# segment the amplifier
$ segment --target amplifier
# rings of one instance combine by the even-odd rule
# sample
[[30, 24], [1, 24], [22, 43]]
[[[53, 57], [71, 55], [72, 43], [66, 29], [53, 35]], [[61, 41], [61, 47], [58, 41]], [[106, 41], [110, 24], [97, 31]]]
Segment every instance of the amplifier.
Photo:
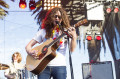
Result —
[[90, 63], [82, 63], [82, 69], [83, 79], [114, 79], [113, 76], [112, 63], [111, 61], [106, 61], [104, 62]]

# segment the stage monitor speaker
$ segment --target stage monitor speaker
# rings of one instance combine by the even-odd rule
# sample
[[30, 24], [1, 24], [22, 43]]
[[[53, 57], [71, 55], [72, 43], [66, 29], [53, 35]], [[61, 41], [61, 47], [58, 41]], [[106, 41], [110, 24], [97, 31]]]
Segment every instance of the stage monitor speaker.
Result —
[[106, 61], [104, 62], [90, 63], [83, 63], [82, 66], [83, 79], [114, 79], [113, 76], [112, 64], [111, 61]]

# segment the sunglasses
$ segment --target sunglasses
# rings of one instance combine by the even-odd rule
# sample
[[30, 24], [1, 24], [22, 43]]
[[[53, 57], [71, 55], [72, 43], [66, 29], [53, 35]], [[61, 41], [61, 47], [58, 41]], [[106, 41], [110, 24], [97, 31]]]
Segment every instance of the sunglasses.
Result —
[[55, 18], [59, 17], [57, 18], [61, 19], [63, 17], [56, 15], [55, 14]]

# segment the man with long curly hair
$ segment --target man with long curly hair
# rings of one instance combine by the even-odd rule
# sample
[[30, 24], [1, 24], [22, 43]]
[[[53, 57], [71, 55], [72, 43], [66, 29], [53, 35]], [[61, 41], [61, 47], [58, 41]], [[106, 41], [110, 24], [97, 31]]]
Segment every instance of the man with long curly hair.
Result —
[[[45, 17], [43, 21], [42, 20], [41, 28], [36, 34], [33, 38], [28, 44], [26, 47], [26, 50], [29, 55], [36, 59], [40, 59], [39, 58], [37, 55], [37, 50], [32, 50], [32, 47], [38, 43], [41, 44], [41, 43], [46, 41], [47, 39], [52, 38], [53, 40], [60, 36], [63, 33], [64, 29], [67, 29], [69, 35], [72, 37], [69, 43], [70, 43], [70, 50], [72, 53], [75, 49], [76, 45], [76, 41], [77, 35], [76, 37], [76, 32], [75, 28], [70, 26], [68, 17], [65, 10], [64, 9], [59, 7], [54, 7], [56, 8], [51, 9], [47, 12]], [[66, 79], [67, 74], [66, 67], [66, 61], [65, 56], [67, 43], [68, 41], [64, 38], [66, 37], [63, 37], [58, 41], [53, 46], [58, 49], [55, 50], [56, 56], [56, 57], [48, 63], [47, 67], [38, 75], [38, 79], [51, 79], [49, 78], [53, 77], [53, 79]]]

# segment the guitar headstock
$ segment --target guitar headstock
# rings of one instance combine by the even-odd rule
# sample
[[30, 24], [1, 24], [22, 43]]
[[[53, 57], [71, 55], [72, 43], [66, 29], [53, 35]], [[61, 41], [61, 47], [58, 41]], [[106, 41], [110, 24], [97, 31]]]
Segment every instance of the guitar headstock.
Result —
[[84, 19], [80, 21], [75, 24], [74, 27], [77, 27], [82, 25], [88, 22], [88, 20], [86, 19]]

